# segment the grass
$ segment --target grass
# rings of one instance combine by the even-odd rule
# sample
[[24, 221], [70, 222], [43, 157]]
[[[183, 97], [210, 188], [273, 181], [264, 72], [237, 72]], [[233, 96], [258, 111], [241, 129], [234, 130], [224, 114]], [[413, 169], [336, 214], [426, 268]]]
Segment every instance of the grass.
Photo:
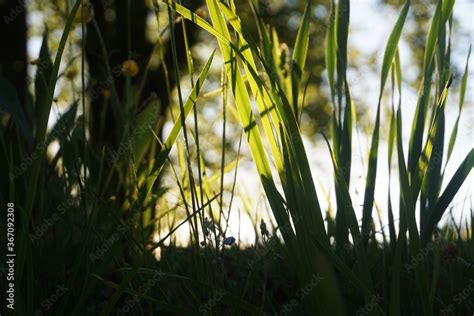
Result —
[[[303, 141], [300, 124], [305, 98], [304, 75], [310, 37], [312, 4], [307, 1], [294, 42], [289, 72], [281, 66], [282, 55], [277, 32], [266, 24], [257, 4], [249, 1], [254, 21], [243, 21], [234, 1], [206, 0], [208, 20], [175, 1], [165, 0], [173, 61], [167, 68], [178, 78], [176, 88], [179, 113], [166, 140], [160, 140], [158, 119], [159, 101], [153, 98], [138, 105], [140, 86], [132, 86], [132, 75], [128, 73], [123, 101], [114, 90], [110, 101], [119, 124], [119, 145], [113, 150], [94, 147], [87, 135], [87, 108], [77, 114], [78, 99], [47, 134], [47, 128], [62, 58], [81, 0], [72, 5], [53, 64], [45, 32], [35, 84], [34, 110], [23, 113], [18, 103], [9, 111], [8, 124], [1, 125], [3, 173], [12, 175], [2, 183], [2, 202], [15, 201], [17, 215], [16, 314], [29, 316], [40, 310], [47, 314], [113, 314], [127, 311], [134, 315], [155, 314], [263, 314], [326, 315], [367, 314], [374, 315], [437, 314], [449, 312], [459, 315], [472, 313], [474, 248], [471, 222], [464, 228], [454, 222], [438, 229], [441, 218], [449, 212], [454, 198], [469, 175], [474, 163], [472, 148], [450, 179], [443, 179], [455, 145], [467, 87], [468, 60], [461, 81], [459, 111], [447, 145], [445, 112], [453, 78], [450, 67], [454, 0], [437, 0], [427, 36], [419, 92], [408, 144], [404, 140], [401, 108], [403, 79], [399, 43], [412, 3], [408, 0], [403, 5], [385, 46], [380, 77], [380, 88], [369, 152], [360, 226], [350, 182], [353, 155], [354, 105], [347, 76], [350, 0], [332, 1], [327, 25], [325, 66], [333, 105], [330, 140], [325, 136], [332, 167], [337, 209], [335, 219], [325, 219]], [[227, 246], [228, 228], [241, 147], [247, 145], [277, 227], [261, 241], [244, 250]], [[206, 154], [202, 147], [197, 106], [206, 106], [200, 99], [216, 53], [223, 57], [220, 93], [223, 108], [222, 145], [219, 169], [213, 176], [206, 176]], [[183, 18], [185, 44], [187, 49], [187, 25], [193, 23], [216, 39], [220, 51], [211, 53], [196, 78], [193, 57], [187, 54], [186, 67], [191, 88], [188, 96], [183, 95], [175, 29], [176, 15]], [[389, 125], [387, 166], [391, 180], [387, 190], [390, 239], [377, 240], [373, 214], [382, 123]], [[229, 113], [238, 119], [245, 141], [240, 143], [236, 160], [229, 163], [225, 148]], [[165, 200], [165, 190], [157, 181], [169, 164], [185, 217], [179, 219], [177, 209]], [[174, 232], [188, 223], [191, 246], [182, 250], [174, 244]], [[17, 103], [13, 89], [1, 76], [2, 99]], [[232, 170], [234, 174], [226, 210], [224, 175]], [[52, 134], [61, 147], [52, 158], [45, 155]], [[389, 123], [380, 115], [388, 95], [392, 100]], [[157, 241], [152, 238], [164, 220], [168, 221], [164, 237]], [[254, 23], [258, 31], [257, 39], [247, 30], [247, 23]], [[170, 163], [172, 147], [177, 147], [178, 164]], [[398, 205], [393, 199], [393, 181], [400, 191]], [[58, 286], [66, 289], [49, 305]], [[335, 231], [330, 233], [328, 221], [335, 220]], [[399, 222], [394, 219], [393, 209], [399, 209]], [[160, 262], [155, 259], [157, 249], [162, 251]], [[194, 127], [187, 121], [192, 110]], [[30, 119], [36, 129], [28, 128]], [[166, 209], [156, 215], [155, 209]]]

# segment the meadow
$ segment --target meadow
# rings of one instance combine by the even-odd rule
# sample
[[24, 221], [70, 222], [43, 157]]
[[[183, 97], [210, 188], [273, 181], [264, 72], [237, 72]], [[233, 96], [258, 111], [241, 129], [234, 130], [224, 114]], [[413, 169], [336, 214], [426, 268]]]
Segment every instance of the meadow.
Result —
[[[0, 69], [0, 203], [2, 207], [2, 253], [1, 270], [2, 312], [6, 315], [474, 315], [474, 248], [472, 204], [453, 205], [462, 188], [472, 184], [473, 150], [470, 145], [466, 156], [453, 158], [454, 147], [473, 143], [458, 131], [466, 97], [473, 93], [469, 69], [470, 48], [465, 54], [462, 73], [457, 76], [451, 66], [455, 0], [437, 0], [431, 4], [419, 60], [421, 74], [416, 80], [417, 98], [412, 107], [403, 107], [404, 78], [403, 53], [399, 45], [416, 1], [405, 0], [397, 8], [397, 18], [386, 35], [378, 75], [376, 107], [369, 117], [363, 186], [357, 186], [363, 197], [362, 205], [356, 204], [351, 176], [358, 150], [354, 141], [360, 110], [350, 91], [359, 82], [350, 82], [350, 11], [357, 1], [329, 0], [324, 25], [312, 23], [316, 1], [303, 1], [294, 34], [279, 34], [264, 16], [265, 1], [204, 0], [200, 5], [191, 1], [149, 0], [153, 19], [158, 21], [157, 40], [145, 48], [147, 55], [136, 49], [135, 16], [141, 14], [134, 1], [123, 1], [123, 11], [116, 10], [118, 42], [114, 42], [98, 16], [112, 17], [104, 2], [77, 0], [64, 3], [59, 40], [51, 47], [51, 34], [45, 26], [39, 57], [29, 64], [36, 70], [23, 98], [19, 91], [26, 88], [14, 83]], [[311, 93], [311, 68], [317, 64], [327, 86], [328, 126], [313, 133], [324, 145], [317, 158], [331, 164], [329, 194], [320, 191], [304, 139]], [[246, 233], [230, 218], [236, 218], [237, 202], [252, 220], [256, 241], [244, 244], [239, 236]], [[313, 29], [320, 30], [323, 61], [312, 62]], [[197, 61], [195, 44], [198, 30], [214, 43], [199, 52], [205, 61]], [[261, 200], [269, 216], [251, 211], [250, 200]], [[262, 191], [243, 194], [237, 189], [257, 182]], [[59, 111], [59, 91], [67, 91], [70, 102]], [[214, 135], [202, 121], [206, 115], [213, 118]], [[462, 208], [463, 221], [453, 217], [455, 207]], [[386, 183], [380, 180], [380, 167], [389, 173]], [[383, 186], [384, 197], [376, 196], [376, 186]], [[238, 181], [240, 171], [252, 179]], [[10, 15], [4, 28], [17, 18]], [[376, 202], [385, 199], [383, 211]], [[454, 107], [456, 115], [446, 115]], [[248, 164], [240, 164], [246, 154]], [[122, 22], [120, 12], [128, 13]], [[158, 76], [153, 67], [162, 69]]]

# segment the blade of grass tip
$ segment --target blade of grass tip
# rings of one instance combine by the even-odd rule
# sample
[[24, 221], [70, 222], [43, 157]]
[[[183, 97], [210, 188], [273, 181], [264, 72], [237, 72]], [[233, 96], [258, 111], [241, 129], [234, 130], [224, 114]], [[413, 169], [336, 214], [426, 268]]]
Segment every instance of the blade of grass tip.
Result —
[[293, 54], [291, 66], [292, 80], [292, 99], [294, 112], [296, 117], [298, 117], [298, 98], [301, 78], [303, 73], [307, 55], [309, 42], [310, 23], [311, 15], [311, 2], [307, 0], [306, 5], [296, 39]]
[[436, 46], [437, 39], [441, 25], [442, 17], [442, 0], [438, 0], [436, 8], [431, 23], [425, 47], [423, 66], [423, 76], [412, 126], [409, 145], [408, 160], [408, 169], [411, 176], [414, 176], [416, 167], [422, 150], [422, 145], [425, 126], [427, 106], [429, 102], [431, 83], [431, 78], [433, 70], [433, 64], [432, 62]]
[[433, 127], [434, 131], [430, 133], [427, 148], [424, 152], [421, 161], [425, 159], [429, 159], [426, 165], [426, 171], [423, 171], [423, 176], [420, 200], [420, 229], [422, 232], [426, 230], [431, 213], [434, 208], [441, 186], [442, 178], [441, 171], [444, 149], [445, 114], [443, 108], [440, 107]]
[[173, 146], [182, 127], [182, 119], [185, 119], [194, 106], [197, 99], [206, 81], [207, 75], [209, 71], [215, 52], [214, 50], [200, 74], [187, 100], [184, 105], [184, 111], [180, 113], [180, 117], [178, 117], [173, 126], [170, 133], [167, 138], [163, 145], [161, 150], [157, 158], [156, 163], [153, 170], [149, 176], [145, 188], [145, 197], [149, 194], [152, 187], [157, 178], [161, 172], [162, 169]]
[[395, 86], [397, 86], [398, 90], [399, 97], [398, 102], [398, 108], [402, 107], [401, 106], [402, 94], [402, 74], [400, 64], [400, 58], [398, 50], [397, 51], [394, 60], [394, 64], [392, 70], [392, 100], [391, 115], [389, 132], [388, 139], [388, 174], [389, 172], [388, 181], [388, 211], [389, 223], [390, 243], [393, 250], [395, 250], [396, 244], [396, 237], [394, 221], [392, 204], [391, 197], [391, 183], [392, 169], [391, 171], [394, 143], [396, 139], [396, 113], [394, 103]]
[[[47, 130], [47, 126], [50, 112], [53, 101], [55, 88], [62, 57], [68, 37], [72, 27], [74, 18], [82, 1], [76, 1], [69, 15], [63, 32], [60, 41], [54, 62], [48, 82], [44, 102], [41, 106], [43, 107], [42, 114], [38, 121], [36, 137], [35, 136], [36, 146], [40, 146], [44, 142]], [[27, 235], [29, 223], [36, 195], [38, 180], [43, 162], [42, 157], [46, 149], [41, 150], [41, 155], [34, 160], [30, 170], [28, 181], [28, 186], [29, 193], [27, 196], [25, 206], [25, 217], [22, 221], [22, 225], [23, 227], [19, 242], [22, 246], [29, 242], [29, 238]], [[23, 247], [19, 247], [18, 262], [18, 284], [20, 284], [23, 273], [23, 269], [25, 261], [26, 249]]]
[[392, 102], [390, 119], [389, 132], [387, 141], [388, 161], [388, 188], [387, 190], [388, 194], [387, 201], [388, 217], [388, 221], [390, 237], [390, 243], [392, 250], [394, 250], [395, 240], [395, 234], [393, 212], [392, 208], [391, 193], [391, 181], [392, 171], [391, 173], [393, 149], [395, 134], [395, 111], [394, 111], [395, 71], [394, 66], [392, 69]]
[[[436, 169], [438, 164], [441, 164], [443, 155], [443, 145], [439, 143], [444, 141], [444, 108], [449, 88], [452, 82], [452, 77], [446, 84], [434, 110], [434, 112], [427, 139], [425, 144], [423, 150], [412, 178], [411, 187], [413, 199], [416, 200], [423, 184], [426, 184], [426, 178], [431, 171], [430, 168], [434, 168]], [[424, 187], [425, 191], [426, 194], [426, 187]], [[434, 167], [433, 164], [437, 164]], [[425, 208], [425, 205], [421, 206]]]
[[459, 104], [458, 115], [456, 119], [455, 124], [452, 131], [449, 142], [448, 149], [447, 159], [445, 164], [445, 168], [450, 158], [456, 141], [458, 129], [459, 122], [464, 102], [467, 83], [468, 74], [469, 68], [469, 62], [471, 51], [471, 45], [470, 45], [466, 61], [464, 72], [461, 83], [459, 94]]
[[[418, 258], [419, 255], [422, 258], [420, 237], [417, 228], [415, 214], [415, 206], [410, 188], [408, 175], [403, 150], [401, 130], [401, 120], [397, 120], [397, 149], [399, 169], [399, 178], [401, 190], [401, 196], [405, 207], [402, 209], [404, 212], [406, 217], [409, 234], [409, 245], [411, 249], [412, 256]], [[432, 307], [430, 303], [428, 283], [424, 262], [423, 258], [419, 263], [418, 261], [415, 265], [416, 284], [420, 292], [421, 299], [424, 315], [433, 315]]]
[[335, 95], [334, 76], [336, 65], [336, 50], [335, 27], [335, 4], [333, 0], [331, 2], [330, 14], [328, 20], [328, 25], [326, 33], [326, 53], [325, 57], [326, 69], [328, 80], [328, 84], [330, 88], [332, 101], [335, 105]]
[[350, 6], [350, 0], [342, 0], [338, 2], [336, 9], [335, 32], [335, 36], [337, 51], [336, 50], [337, 58], [336, 66], [337, 70], [337, 91], [339, 99], [339, 119], [341, 118], [342, 108], [341, 109], [342, 93], [343, 89], [346, 78], [347, 60], [347, 42], [349, 30]]
[[381, 77], [381, 82], [376, 117], [374, 129], [371, 142], [366, 180], [366, 184], [364, 196], [362, 226], [362, 234], [365, 244], [367, 243], [370, 230], [370, 224], [371, 222], [377, 171], [377, 170], [379, 135], [380, 123], [380, 115], [381, 103], [383, 95], [383, 91], [392, 65], [393, 60], [397, 51], [398, 44], [410, 6], [410, 0], [407, 0], [402, 10], [390, 35], [385, 49], [382, 66]]

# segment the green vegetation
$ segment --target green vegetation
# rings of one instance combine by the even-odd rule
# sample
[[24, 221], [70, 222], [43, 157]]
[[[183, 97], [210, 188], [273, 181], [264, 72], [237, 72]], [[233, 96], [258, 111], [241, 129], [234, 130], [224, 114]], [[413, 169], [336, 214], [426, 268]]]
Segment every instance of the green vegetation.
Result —
[[[104, 133], [90, 126], [93, 108], [87, 106], [84, 72], [81, 87], [67, 111], [48, 130], [48, 121], [54, 103], [56, 85], [62, 73], [63, 54], [75, 23], [99, 29], [93, 20], [87, 24], [87, 7], [77, 0], [70, 9], [57, 51], [51, 55], [46, 30], [36, 70], [34, 99], [20, 100], [13, 85], [0, 73], [1, 139], [1, 205], [15, 204], [16, 291], [14, 312], [5, 307], [5, 314], [40, 315], [196, 315], [471, 315], [474, 311], [474, 264], [473, 211], [469, 205], [470, 221], [460, 224], [453, 219], [442, 227], [438, 225], [474, 166], [474, 153], [471, 149], [450, 179], [444, 175], [456, 142], [468, 80], [469, 52], [459, 91], [459, 112], [452, 131], [446, 131], [445, 111], [452, 88], [451, 50], [454, 0], [437, 0], [427, 36], [419, 92], [410, 134], [402, 129], [402, 71], [399, 44], [412, 4], [406, 0], [387, 39], [380, 72], [380, 87], [369, 151], [360, 226], [350, 188], [356, 111], [347, 77], [350, 0], [331, 1], [327, 24], [325, 47], [325, 67], [333, 106], [326, 151], [319, 158], [332, 160], [337, 211], [334, 219], [324, 207], [316, 188], [301, 130], [301, 119], [306, 97], [305, 72], [310, 40], [312, 6], [307, 0], [294, 41], [291, 57], [280, 41], [276, 30], [267, 25], [257, 1], [248, 1], [253, 18], [244, 19], [234, 1], [205, 0], [206, 11], [194, 11], [174, 0], [164, 0], [161, 6], [154, 0], [155, 11], [167, 10], [170, 47], [166, 53], [162, 44], [156, 45], [166, 69], [168, 94], [174, 85], [179, 112], [167, 137], [162, 139], [160, 113], [169, 106], [156, 96], [141, 95], [147, 76], [134, 80], [138, 67], [131, 57], [122, 63], [120, 91], [113, 82], [104, 93], [103, 125], [111, 115], [115, 123], [113, 140], [102, 138]], [[244, 249], [237, 248], [228, 228], [242, 147], [248, 147], [276, 225], [272, 231], [262, 219], [258, 233], [262, 240]], [[221, 155], [218, 170], [208, 176], [198, 115], [211, 96], [222, 109]], [[389, 234], [378, 240], [373, 213], [382, 124], [389, 126], [387, 167], [392, 181], [387, 185]], [[185, 54], [183, 68], [178, 47], [181, 41], [188, 52], [190, 28], [197, 27], [210, 34], [219, 46], [202, 65], [195, 65], [192, 54]], [[161, 182], [165, 169], [175, 181], [180, 205], [165, 200], [167, 188]], [[212, 64], [221, 62], [222, 72], [219, 88], [205, 94]], [[119, 80], [110, 65], [104, 40], [98, 37], [107, 79]], [[177, 247], [175, 232], [185, 225], [189, 228], [189, 245], [185, 248]], [[239, 120], [242, 138], [229, 139], [230, 116]], [[230, 159], [225, 147], [229, 141], [238, 144], [238, 153]], [[385, 122], [381, 111], [389, 96], [391, 100], [389, 122]], [[229, 189], [223, 178], [232, 173], [233, 181]], [[179, 206], [186, 210], [184, 219], [175, 215]], [[171, 149], [177, 148], [177, 163], [172, 163]], [[394, 202], [393, 185], [399, 188], [399, 200]], [[56, 153], [47, 149], [53, 143], [59, 144]], [[399, 210], [399, 219], [394, 218], [393, 209]], [[147, 61], [144, 72], [151, 68]], [[84, 71], [84, 51], [81, 63]]]

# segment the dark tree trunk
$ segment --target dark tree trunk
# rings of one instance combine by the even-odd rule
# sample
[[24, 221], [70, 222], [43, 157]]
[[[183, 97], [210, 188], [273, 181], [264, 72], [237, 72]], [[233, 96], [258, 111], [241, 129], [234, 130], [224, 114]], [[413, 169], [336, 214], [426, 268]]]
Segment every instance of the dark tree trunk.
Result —
[[[113, 110], [110, 104], [104, 107], [106, 101], [101, 93], [105, 87], [111, 88], [113, 83], [122, 107], [123, 101], [125, 78], [120, 72], [122, 62], [130, 58], [134, 59], [138, 64], [140, 71], [137, 77], [132, 79], [134, 85], [138, 85], [143, 77], [143, 73], [154, 45], [146, 40], [145, 36], [147, 15], [150, 11], [145, 5], [145, 1], [131, 1], [128, 9], [126, 0], [114, 1], [92, 0], [94, 15], [108, 54], [108, 61], [112, 74], [112, 78], [108, 78], [103, 54], [101, 50], [100, 38], [93, 24], [89, 22], [86, 43], [86, 56], [90, 71], [91, 115], [91, 135], [96, 146], [116, 147], [120, 141], [116, 134], [117, 120], [114, 116]], [[157, 69], [150, 69], [142, 91], [139, 105], [152, 94], [156, 95], [161, 101], [161, 116], [164, 116], [168, 108], [170, 100], [167, 89], [165, 73], [162, 64], [166, 64], [170, 69], [168, 76], [171, 90], [177, 81], [171, 68], [173, 64], [170, 44], [165, 41], [163, 49], [165, 53], [164, 60]], [[175, 28], [177, 42], [178, 62], [184, 64], [186, 59], [182, 25], [178, 23]], [[196, 41], [195, 36], [196, 28], [188, 23], [187, 28], [189, 45], [193, 45]], [[202, 1], [193, 1], [190, 8], [195, 10]], [[107, 19], [111, 12], [115, 13], [115, 20]], [[131, 57], [129, 54], [128, 34], [130, 34], [130, 49]], [[131, 17], [130, 30], [127, 21]], [[106, 113], [102, 113], [106, 107]]]
[[0, 39], [1, 43], [0, 54], [0, 62], [4, 77], [15, 86], [21, 105], [24, 104], [26, 93], [27, 64], [26, 49], [26, 8], [23, 1], [13, 0], [0, 1]]

